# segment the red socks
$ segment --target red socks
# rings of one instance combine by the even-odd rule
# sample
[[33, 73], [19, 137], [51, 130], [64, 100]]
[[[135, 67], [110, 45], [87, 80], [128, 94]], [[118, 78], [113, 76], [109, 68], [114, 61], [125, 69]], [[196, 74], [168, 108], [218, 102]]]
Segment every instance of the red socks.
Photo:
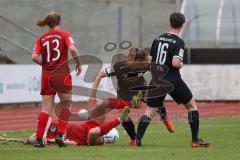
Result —
[[57, 129], [58, 133], [61, 133], [62, 135], [66, 132], [65, 131], [70, 115], [70, 109], [68, 108], [62, 108], [60, 114], [58, 118], [59, 120], [58, 119], [58, 124], [57, 128], [59, 129]]
[[111, 109], [122, 109], [127, 106], [131, 106], [131, 101], [126, 101], [121, 99], [113, 98], [108, 98], [108, 106], [107, 107]]
[[46, 126], [49, 118], [49, 115], [48, 114], [44, 112], [40, 112], [38, 116], [38, 121], [37, 126], [36, 137], [38, 138], [42, 138], [45, 131]]
[[101, 136], [106, 134], [110, 131], [115, 127], [120, 124], [120, 120], [118, 119], [114, 119], [116, 120], [106, 122], [100, 125], [99, 127], [101, 131]]

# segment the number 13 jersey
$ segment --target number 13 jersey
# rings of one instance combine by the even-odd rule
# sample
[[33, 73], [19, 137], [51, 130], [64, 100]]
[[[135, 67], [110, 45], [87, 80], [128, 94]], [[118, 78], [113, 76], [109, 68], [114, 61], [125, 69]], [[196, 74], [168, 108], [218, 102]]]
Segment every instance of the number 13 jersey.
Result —
[[177, 35], [173, 33], [168, 32], [162, 35], [161, 35], [155, 39], [154, 40], [152, 44], [150, 54], [152, 57], [152, 62], [157, 64], [166, 65], [169, 69], [168, 73], [161, 79], [163, 79], [169, 81], [174, 81], [182, 78], [180, 74], [179, 69], [174, 68], [172, 65], [172, 61], [173, 57], [178, 57], [182, 62], [183, 60], [184, 54], [184, 50], [185, 44], [183, 40]]
[[45, 71], [52, 71], [56, 69], [57, 68], [61, 67], [61, 68], [69, 71], [68, 62], [67, 64], [68, 58], [68, 48], [73, 45], [75, 45], [71, 35], [71, 33], [59, 29], [55, 29], [47, 32], [39, 37], [36, 41], [34, 49], [35, 53], [41, 55], [42, 57], [42, 70]]

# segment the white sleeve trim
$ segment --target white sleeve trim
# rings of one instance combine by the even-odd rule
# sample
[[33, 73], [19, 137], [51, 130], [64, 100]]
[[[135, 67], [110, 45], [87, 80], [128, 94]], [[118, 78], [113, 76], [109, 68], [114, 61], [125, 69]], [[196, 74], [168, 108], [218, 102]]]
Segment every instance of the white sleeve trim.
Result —
[[181, 60], [183, 60], [183, 58], [177, 55], [176, 55], [172, 57], [176, 57], [180, 59]]
[[105, 67], [105, 71], [108, 77], [112, 77], [110, 76], [115, 73], [115, 71], [113, 67], [111, 66], [106, 68]]

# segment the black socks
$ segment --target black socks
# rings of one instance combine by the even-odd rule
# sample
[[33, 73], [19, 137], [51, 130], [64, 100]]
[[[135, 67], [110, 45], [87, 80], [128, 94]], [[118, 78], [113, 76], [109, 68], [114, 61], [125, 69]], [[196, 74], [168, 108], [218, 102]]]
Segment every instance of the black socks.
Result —
[[192, 111], [188, 112], [188, 120], [191, 128], [192, 136], [192, 141], [194, 142], [198, 141], [199, 124], [199, 114], [197, 110]]
[[167, 118], [166, 108], [164, 106], [162, 107], [158, 107], [157, 113], [160, 115], [162, 121], [163, 121], [167, 120], [168, 116]]
[[137, 130], [137, 133], [136, 140], [140, 142], [141, 144], [141, 140], [147, 128], [151, 121], [151, 118], [146, 115], [143, 115], [140, 119]]
[[135, 140], [136, 138], [136, 136], [135, 127], [133, 122], [130, 118], [129, 121], [123, 122], [122, 121], [122, 125], [128, 134], [131, 139], [131, 140]]

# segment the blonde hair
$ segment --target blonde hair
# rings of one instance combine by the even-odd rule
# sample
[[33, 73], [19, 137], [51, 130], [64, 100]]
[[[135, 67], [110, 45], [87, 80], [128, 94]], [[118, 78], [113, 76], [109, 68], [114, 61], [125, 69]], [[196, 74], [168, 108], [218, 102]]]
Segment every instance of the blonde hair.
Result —
[[53, 11], [51, 12], [45, 17], [44, 18], [37, 21], [37, 26], [42, 27], [49, 26], [50, 28], [54, 28], [54, 27], [59, 25], [61, 20], [61, 16], [59, 12], [57, 11]]
[[127, 56], [127, 63], [128, 63], [134, 68], [138, 66], [140, 64], [136, 64], [138, 63], [145, 62], [147, 59], [149, 55], [149, 53], [146, 49], [142, 48], [133, 48], [129, 49]]
[[129, 50], [127, 56], [127, 62], [132, 63], [136, 61], [136, 60], [141, 61], [147, 60], [145, 59], [147, 58], [149, 54], [147, 50], [143, 48], [132, 48], [130, 49]]

